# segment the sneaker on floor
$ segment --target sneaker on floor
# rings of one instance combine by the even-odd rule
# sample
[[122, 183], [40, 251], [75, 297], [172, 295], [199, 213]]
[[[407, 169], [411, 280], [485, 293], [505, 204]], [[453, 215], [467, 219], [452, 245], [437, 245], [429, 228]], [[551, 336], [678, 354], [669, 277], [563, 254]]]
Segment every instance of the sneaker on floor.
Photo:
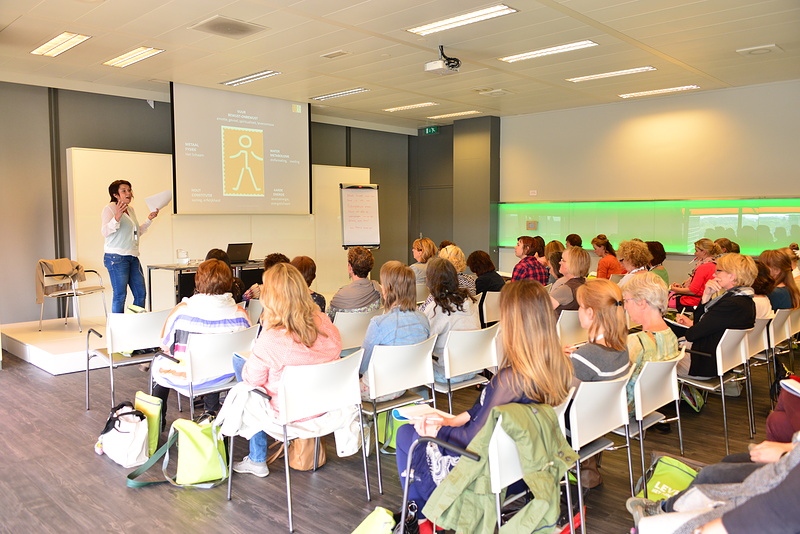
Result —
[[265, 477], [270, 473], [266, 462], [257, 463], [250, 460], [249, 456], [245, 456], [242, 461], [233, 463], [233, 471], [237, 473], [243, 473], [252, 474], [259, 477]]
[[633, 517], [634, 523], [637, 527], [640, 520], [644, 517], [666, 513], [661, 506], [661, 502], [657, 501], [653, 501], [643, 498], [632, 497], [627, 499], [626, 503], [626, 507]]

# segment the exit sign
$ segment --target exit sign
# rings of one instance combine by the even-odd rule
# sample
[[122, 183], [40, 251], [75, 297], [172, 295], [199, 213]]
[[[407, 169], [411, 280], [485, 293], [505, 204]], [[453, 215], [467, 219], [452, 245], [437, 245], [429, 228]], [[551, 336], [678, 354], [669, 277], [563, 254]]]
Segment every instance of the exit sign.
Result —
[[439, 132], [439, 127], [437, 126], [430, 126], [424, 128], [424, 135], [431, 135], [438, 134]]

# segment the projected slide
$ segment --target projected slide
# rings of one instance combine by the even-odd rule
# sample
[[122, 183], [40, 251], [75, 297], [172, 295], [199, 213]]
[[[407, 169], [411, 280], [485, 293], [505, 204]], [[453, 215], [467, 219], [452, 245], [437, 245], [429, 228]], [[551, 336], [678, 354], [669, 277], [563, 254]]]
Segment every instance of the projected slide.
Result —
[[178, 214], [244, 213], [305, 214], [310, 213], [309, 107], [305, 104], [177, 84], [172, 84], [175, 150], [175, 205]]

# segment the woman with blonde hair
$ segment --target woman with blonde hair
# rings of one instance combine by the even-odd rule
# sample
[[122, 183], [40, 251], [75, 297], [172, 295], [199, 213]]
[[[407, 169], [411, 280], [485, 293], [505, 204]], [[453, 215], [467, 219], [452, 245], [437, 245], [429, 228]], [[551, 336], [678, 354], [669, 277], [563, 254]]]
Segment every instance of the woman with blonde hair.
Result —
[[703, 238], [694, 243], [695, 251], [694, 261], [697, 264], [683, 283], [674, 283], [669, 287], [676, 296], [676, 307], [680, 311], [687, 307], [693, 308], [699, 304], [705, 289], [707, 282], [713, 278], [716, 268], [714, 262], [721, 250], [711, 239]]
[[473, 297], [476, 293], [475, 282], [475, 275], [466, 274], [466, 259], [462, 250], [456, 245], [449, 245], [440, 250], [439, 257], [450, 261], [456, 269], [459, 282], [459, 287], [465, 288]]
[[597, 266], [597, 278], [609, 279], [611, 275], [618, 274], [625, 274], [625, 270], [617, 259], [615, 251], [609, 240], [605, 234], [600, 234], [591, 240], [595, 253], [600, 259]]
[[436, 256], [436, 245], [430, 238], [421, 238], [415, 240], [412, 245], [412, 254], [416, 263], [409, 266], [414, 272], [416, 277], [416, 284], [421, 285], [425, 285], [426, 281], [426, 264], [428, 260]]
[[581, 325], [589, 333], [589, 342], [576, 349], [569, 347], [564, 348], [571, 354], [575, 377], [574, 383], [585, 381], [601, 381], [612, 380], [624, 376], [630, 367], [627, 349], [627, 327], [623, 306], [622, 293], [618, 285], [606, 279], [595, 279], [588, 281], [577, 289], [576, 295], [579, 306], [578, 313]]
[[552, 284], [550, 291], [551, 302], [556, 313], [556, 317], [560, 316], [562, 310], [577, 310], [579, 306], [576, 297], [576, 292], [586, 281], [590, 266], [590, 257], [587, 251], [578, 247], [570, 247], [563, 252], [560, 267], [563, 276]]
[[775, 250], [765, 250], [759, 256], [758, 260], [767, 267], [775, 281], [775, 287], [768, 297], [772, 305], [772, 310], [785, 309], [792, 309], [800, 307], [800, 292], [792, 275], [792, 264], [790, 254], [780, 249]]
[[634, 276], [648, 271], [648, 268], [653, 257], [646, 243], [638, 240], [627, 240], [621, 242], [617, 250], [617, 253], [620, 263], [627, 272], [624, 276], [617, 284], [622, 287]]
[[[273, 420], [278, 418], [278, 386], [285, 366], [320, 364], [336, 360], [341, 352], [341, 339], [337, 329], [313, 301], [304, 277], [296, 267], [287, 263], [278, 263], [263, 273], [263, 284], [271, 290], [262, 292], [261, 301], [264, 308], [261, 321], [263, 328], [242, 370], [243, 381], [251, 385], [261, 387], [270, 395], [269, 408], [273, 413]], [[233, 465], [233, 470], [239, 473], [247, 473], [262, 477], [270, 474], [266, 464], [267, 446], [266, 432], [260, 431], [250, 439], [248, 456]]]
[[[405, 471], [409, 447], [420, 436], [432, 436], [465, 448], [484, 425], [492, 409], [496, 406], [511, 403], [559, 405], [565, 400], [572, 378], [572, 367], [568, 358], [561, 349], [548, 296], [542, 285], [532, 280], [522, 280], [504, 285], [500, 296], [501, 336], [505, 359], [472, 408], [466, 412], [436, 420], [424, 418], [413, 425], [404, 425], [399, 428], [397, 438], [397, 462], [402, 484], [406, 483]], [[416, 447], [412, 461], [415, 479], [409, 487], [410, 499], [415, 501], [420, 512], [435, 488], [460, 459], [452, 453], [436, 446]]]

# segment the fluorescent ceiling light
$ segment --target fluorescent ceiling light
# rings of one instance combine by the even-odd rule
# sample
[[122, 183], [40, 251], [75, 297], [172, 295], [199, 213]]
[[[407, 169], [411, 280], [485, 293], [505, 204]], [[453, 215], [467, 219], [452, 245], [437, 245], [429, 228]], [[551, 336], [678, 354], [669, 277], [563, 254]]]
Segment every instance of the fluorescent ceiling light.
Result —
[[282, 74], [280, 72], [270, 70], [266, 70], [257, 73], [220, 83], [227, 86], [236, 86], [256, 81], [273, 76]]
[[503, 57], [498, 59], [505, 62], [512, 63], [518, 61], [554, 54], [576, 50], [589, 47], [597, 46], [599, 44], [589, 40], [581, 41], [557, 46], [519, 54]]
[[646, 96], [656, 95], [697, 89], [701, 88], [697, 85], [688, 85], [685, 86], [669, 88], [633, 93], [623, 94], [617, 95], [621, 98], [632, 98]]
[[91, 36], [82, 35], [70, 32], [64, 32], [32, 51], [31, 54], [48, 56], [49, 57], [54, 57], [91, 38]]
[[438, 105], [438, 103], [432, 102], [425, 102], [423, 103], [414, 104], [392, 108], [384, 109], [382, 110], [386, 112], [391, 112], [402, 111], [421, 108]]
[[165, 51], [166, 50], [150, 47], [140, 47], [103, 63], [104, 65], [123, 68], [135, 63], [153, 56]]
[[480, 111], [473, 110], [469, 111], [459, 112], [454, 113], [439, 115], [427, 117], [429, 119], [443, 119], [456, 117], [469, 115], [474, 114], [481, 113]]
[[499, 4], [494, 6], [462, 15], [435, 22], [406, 30], [407, 31], [422, 36], [441, 31], [485, 20], [508, 14], [517, 12], [517, 10], [503, 4]]
[[566, 81], [575, 82], [575, 83], [612, 77], [658, 70], [654, 67], [648, 66], [616, 71], [578, 77], [574, 78], [566, 79]]
[[363, 88], [356, 88], [348, 90], [318, 96], [310, 98], [313, 100], [319, 101], [351, 95], [369, 91], [369, 89]]

